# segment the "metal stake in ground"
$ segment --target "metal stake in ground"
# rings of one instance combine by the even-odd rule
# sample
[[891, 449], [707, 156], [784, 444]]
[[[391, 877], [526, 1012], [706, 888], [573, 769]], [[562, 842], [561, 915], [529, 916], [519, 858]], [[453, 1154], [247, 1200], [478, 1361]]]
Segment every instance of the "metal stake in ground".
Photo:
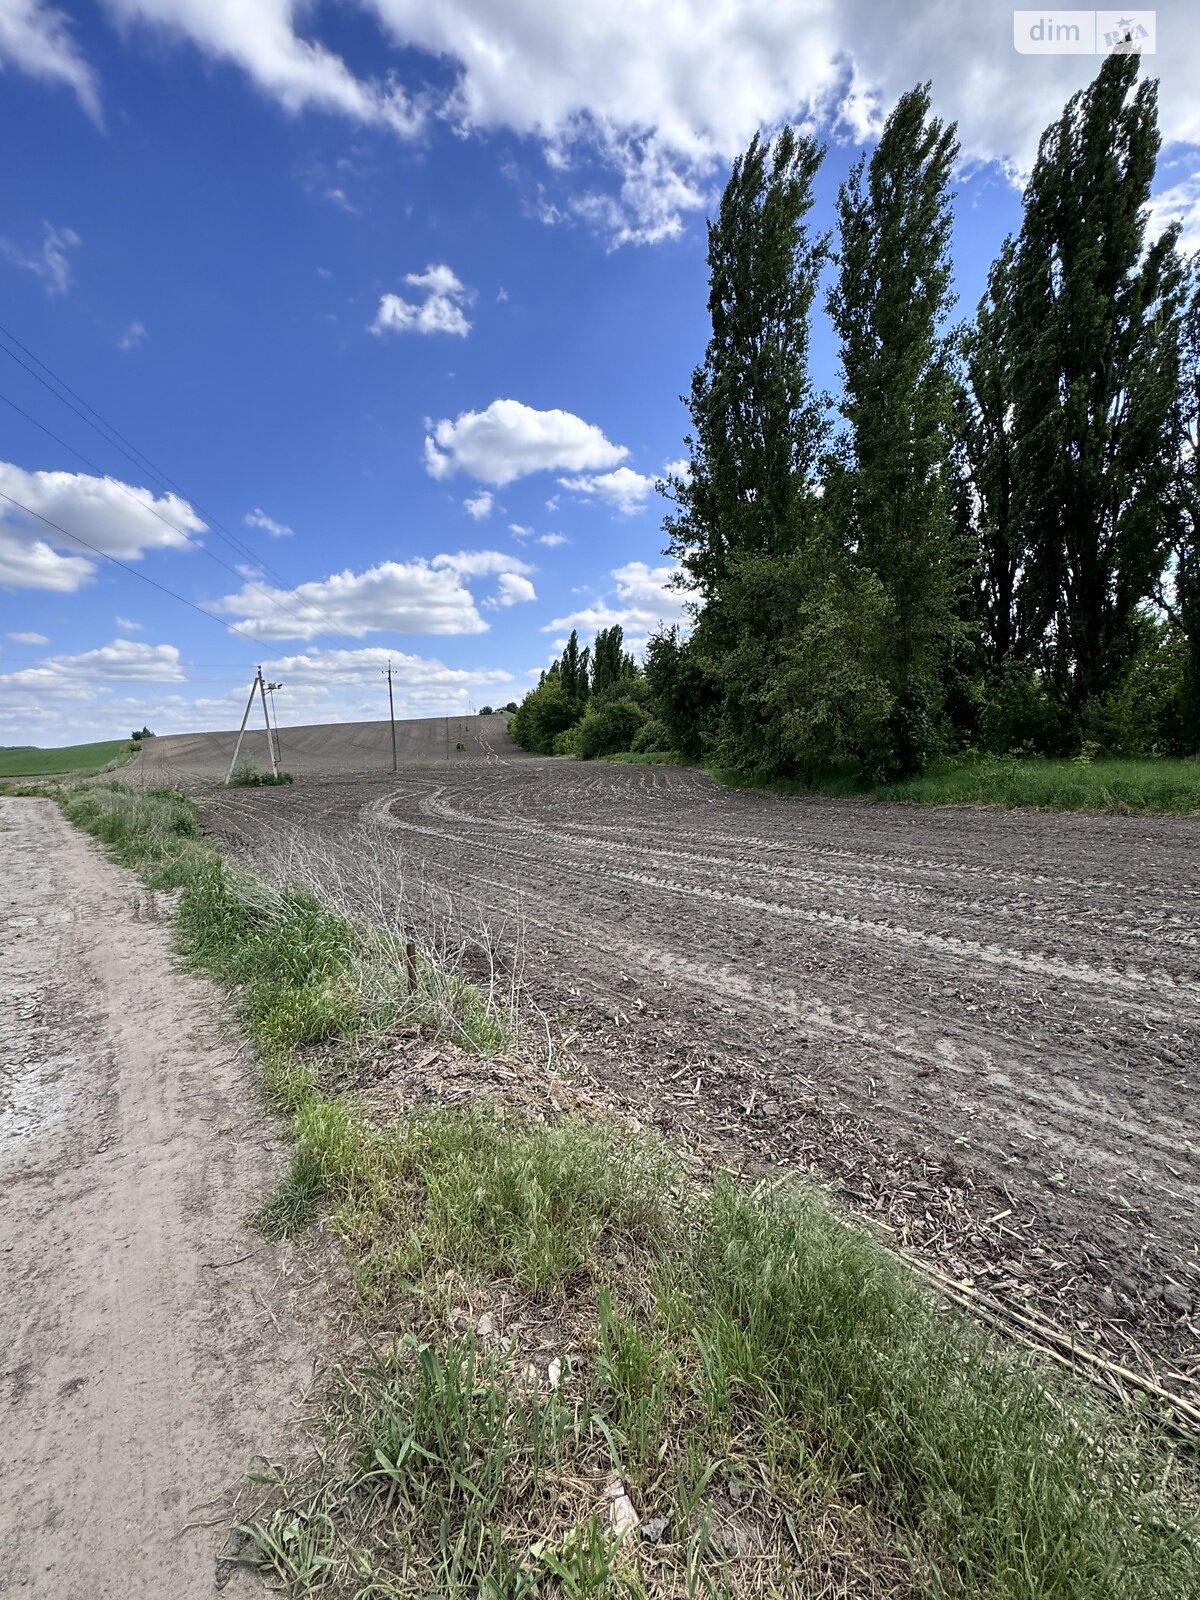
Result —
[[389, 704], [389, 714], [391, 729], [392, 759], [392, 771], [397, 772], [397, 751], [392, 678], [392, 666], [389, 658], [386, 674], [388, 684]]
[[260, 668], [252, 684], [240, 728], [233, 755], [224, 785], [229, 786], [235, 769], [243, 738], [255, 696], [262, 675]]

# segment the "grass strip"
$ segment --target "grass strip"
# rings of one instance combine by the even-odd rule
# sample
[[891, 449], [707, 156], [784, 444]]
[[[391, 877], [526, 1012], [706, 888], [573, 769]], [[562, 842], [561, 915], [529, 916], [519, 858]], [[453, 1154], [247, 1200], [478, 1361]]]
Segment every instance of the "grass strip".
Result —
[[[273, 1093], [292, 1114], [294, 1165], [260, 1222], [279, 1235], [303, 1227], [323, 1206], [343, 1240], [368, 1324], [401, 1332], [341, 1389], [312, 1474], [274, 1484], [275, 1502], [248, 1531], [253, 1553], [296, 1596], [599, 1597], [873, 1595], [1018, 1600], [1171, 1600], [1200, 1593], [1195, 1466], [1148, 1426], [1120, 1419], [1025, 1352], [1002, 1345], [926, 1296], [909, 1271], [863, 1232], [837, 1221], [815, 1191], [790, 1181], [751, 1191], [727, 1178], [701, 1191], [667, 1148], [601, 1119], [529, 1124], [495, 1109], [421, 1110], [382, 1125], [350, 1101], [324, 1092], [309, 1046], [387, 1032], [429, 1002], [406, 993], [398, 952], [308, 895], [269, 887], [230, 866], [200, 837], [194, 806], [177, 793], [94, 786], [64, 795], [65, 811], [158, 887], [179, 889], [175, 924], [185, 960], [234, 989]], [[499, 1020], [461, 990], [477, 1051], [495, 1052], [510, 1043]], [[490, 1324], [473, 1314], [479, 1303], [507, 1308]], [[445, 1028], [444, 1006], [430, 1008], [426, 1025]]]
[[46, 749], [31, 747], [0, 749], [0, 777], [55, 775], [70, 772], [93, 772], [112, 763], [123, 764], [140, 751], [140, 745], [131, 740], [113, 740], [74, 746]]
[[989, 805], [1005, 808], [1036, 807], [1036, 809], [1200, 813], [1200, 761], [1157, 759], [1135, 760], [1060, 760], [1036, 757], [1013, 757], [937, 763], [923, 776], [894, 784], [870, 785], [854, 774], [838, 774], [806, 780], [765, 780], [723, 769], [711, 769], [713, 777], [731, 787], [761, 787], [788, 794], [859, 795], [878, 801], [936, 805], [963, 804]]

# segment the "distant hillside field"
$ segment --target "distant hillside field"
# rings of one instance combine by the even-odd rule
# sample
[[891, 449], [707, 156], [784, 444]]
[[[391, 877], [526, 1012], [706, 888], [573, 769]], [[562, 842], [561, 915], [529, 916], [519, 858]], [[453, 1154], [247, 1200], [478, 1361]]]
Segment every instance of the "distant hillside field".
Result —
[[50, 749], [27, 747], [0, 750], [0, 778], [49, 775], [73, 771], [96, 770], [129, 751], [129, 740], [112, 740], [102, 742]]

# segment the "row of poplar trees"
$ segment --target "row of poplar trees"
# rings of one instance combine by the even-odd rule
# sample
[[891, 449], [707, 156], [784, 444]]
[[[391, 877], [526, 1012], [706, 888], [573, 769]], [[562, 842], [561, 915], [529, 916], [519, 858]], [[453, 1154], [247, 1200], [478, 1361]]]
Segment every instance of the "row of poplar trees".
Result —
[[[959, 152], [955, 129], [932, 115], [928, 84], [899, 100], [870, 159], [859, 161], [838, 193], [836, 239], [809, 226], [822, 146], [790, 128], [738, 159], [709, 232], [711, 341], [690, 386], [690, 473], [668, 480], [670, 549], [696, 596], [696, 621], [686, 642], [673, 632], [652, 641], [645, 670], [675, 747], [742, 770], [795, 775], [852, 762], [878, 778], [910, 775], [948, 749], [1194, 754], [1200, 744], [1200, 486], [1196, 458], [1200, 379], [1200, 273], [1181, 254], [1175, 226], [1151, 239], [1146, 214], [1159, 146], [1155, 82], [1138, 79], [1137, 56], [1113, 55], [1045, 133], [1024, 196], [1023, 224], [996, 259], [974, 321], [953, 326], [951, 181]], [[810, 324], [824, 279], [826, 307], [841, 345], [837, 401], [817, 393], [809, 368]]]

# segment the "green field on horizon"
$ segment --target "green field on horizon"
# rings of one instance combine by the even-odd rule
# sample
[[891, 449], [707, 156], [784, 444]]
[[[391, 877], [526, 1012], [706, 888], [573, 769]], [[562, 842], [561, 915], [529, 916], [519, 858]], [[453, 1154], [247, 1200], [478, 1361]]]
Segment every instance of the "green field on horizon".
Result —
[[32, 777], [78, 771], [95, 771], [129, 751], [130, 740], [118, 739], [87, 744], [47, 749], [26, 746], [0, 750], [0, 777]]

